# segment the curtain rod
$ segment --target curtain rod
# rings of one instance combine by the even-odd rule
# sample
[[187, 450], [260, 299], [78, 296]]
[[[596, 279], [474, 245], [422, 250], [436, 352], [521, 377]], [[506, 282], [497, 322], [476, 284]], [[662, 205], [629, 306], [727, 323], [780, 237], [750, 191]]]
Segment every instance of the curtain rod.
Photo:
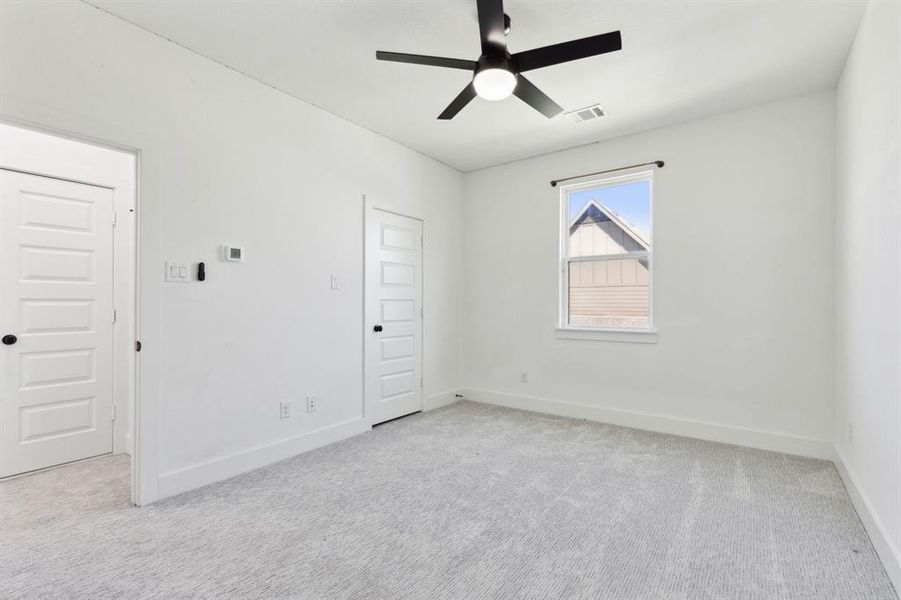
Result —
[[665, 163], [659, 160], [658, 161], [654, 161], [605, 170], [554, 180], [550, 182], [551, 187], [556, 187], [558, 183], [590, 176], [603, 174], [635, 168], [645, 166], [651, 166], [653, 165], [659, 168], [663, 168]]

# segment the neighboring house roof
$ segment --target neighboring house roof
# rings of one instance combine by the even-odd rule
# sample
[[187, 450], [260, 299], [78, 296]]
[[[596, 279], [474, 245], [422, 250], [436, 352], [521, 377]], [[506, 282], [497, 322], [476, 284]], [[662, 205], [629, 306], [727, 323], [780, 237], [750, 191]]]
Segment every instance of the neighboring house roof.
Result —
[[574, 232], [575, 228], [587, 221], [592, 222], [596, 222], [611, 221], [639, 245], [647, 251], [650, 246], [649, 240], [640, 232], [610, 209], [597, 200], [591, 199], [586, 204], [579, 212], [575, 218], [570, 222], [570, 235]]

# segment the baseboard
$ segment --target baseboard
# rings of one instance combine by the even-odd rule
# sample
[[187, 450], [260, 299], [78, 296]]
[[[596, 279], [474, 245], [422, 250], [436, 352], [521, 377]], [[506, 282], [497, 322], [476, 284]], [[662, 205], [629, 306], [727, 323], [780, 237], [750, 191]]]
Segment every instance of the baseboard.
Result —
[[849, 494], [853, 504], [888, 575], [897, 592], [901, 592], [901, 552], [893, 542], [887, 531], [855, 474], [849, 465], [843, 453], [839, 447], [835, 446], [834, 450], [836, 455], [835, 464]]
[[459, 390], [452, 390], [430, 395], [424, 398], [423, 403], [423, 411], [433, 410], [453, 403], [460, 399], [457, 396]]
[[159, 479], [159, 499], [175, 495], [226, 479], [291, 457], [313, 449], [355, 436], [370, 429], [362, 419], [356, 419], [286, 439], [227, 456], [215, 459], [161, 475]]
[[705, 440], [774, 451], [783, 453], [833, 461], [834, 451], [831, 442], [817, 439], [667, 416], [560, 401], [541, 398], [471, 389], [466, 389], [461, 392], [466, 400], [555, 415], [599, 422]]

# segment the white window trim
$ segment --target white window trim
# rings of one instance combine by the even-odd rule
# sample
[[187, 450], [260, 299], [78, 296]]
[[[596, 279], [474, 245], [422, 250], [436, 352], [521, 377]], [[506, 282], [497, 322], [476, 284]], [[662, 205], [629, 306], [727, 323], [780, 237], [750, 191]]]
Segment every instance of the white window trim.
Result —
[[[657, 333], [654, 317], [654, 263], [653, 259], [654, 241], [654, 213], [653, 209], [654, 193], [654, 179], [652, 170], [644, 169], [615, 176], [593, 179], [563, 186], [559, 189], [559, 229], [558, 302], [558, 324], [555, 331], [557, 339], [641, 343], [657, 343]], [[569, 325], [568, 307], [569, 271], [568, 265], [570, 261], [577, 261], [581, 258], [568, 259], [569, 243], [569, 195], [573, 192], [591, 188], [609, 187], [644, 180], [649, 181], [649, 220], [651, 247], [649, 251], [644, 254], [648, 260], [649, 274], [649, 326], [645, 328], [630, 328], [575, 326]], [[613, 259], [619, 256], [605, 254], [604, 259]], [[597, 260], [597, 257], [587, 257], [583, 260]]]
[[586, 327], [560, 327], [555, 330], [557, 339], [634, 343], [657, 343], [658, 335], [657, 330], [643, 329], [606, 329]]

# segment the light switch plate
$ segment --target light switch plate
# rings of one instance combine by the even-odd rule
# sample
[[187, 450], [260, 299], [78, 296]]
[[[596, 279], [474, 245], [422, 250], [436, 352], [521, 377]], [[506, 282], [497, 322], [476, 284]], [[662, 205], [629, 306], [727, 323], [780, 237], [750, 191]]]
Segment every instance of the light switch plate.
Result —
[[188, 265], [181, 263], [167, 261], [165, 268], [165, 281], [170, 282], [189, 282], [189, 274]]

